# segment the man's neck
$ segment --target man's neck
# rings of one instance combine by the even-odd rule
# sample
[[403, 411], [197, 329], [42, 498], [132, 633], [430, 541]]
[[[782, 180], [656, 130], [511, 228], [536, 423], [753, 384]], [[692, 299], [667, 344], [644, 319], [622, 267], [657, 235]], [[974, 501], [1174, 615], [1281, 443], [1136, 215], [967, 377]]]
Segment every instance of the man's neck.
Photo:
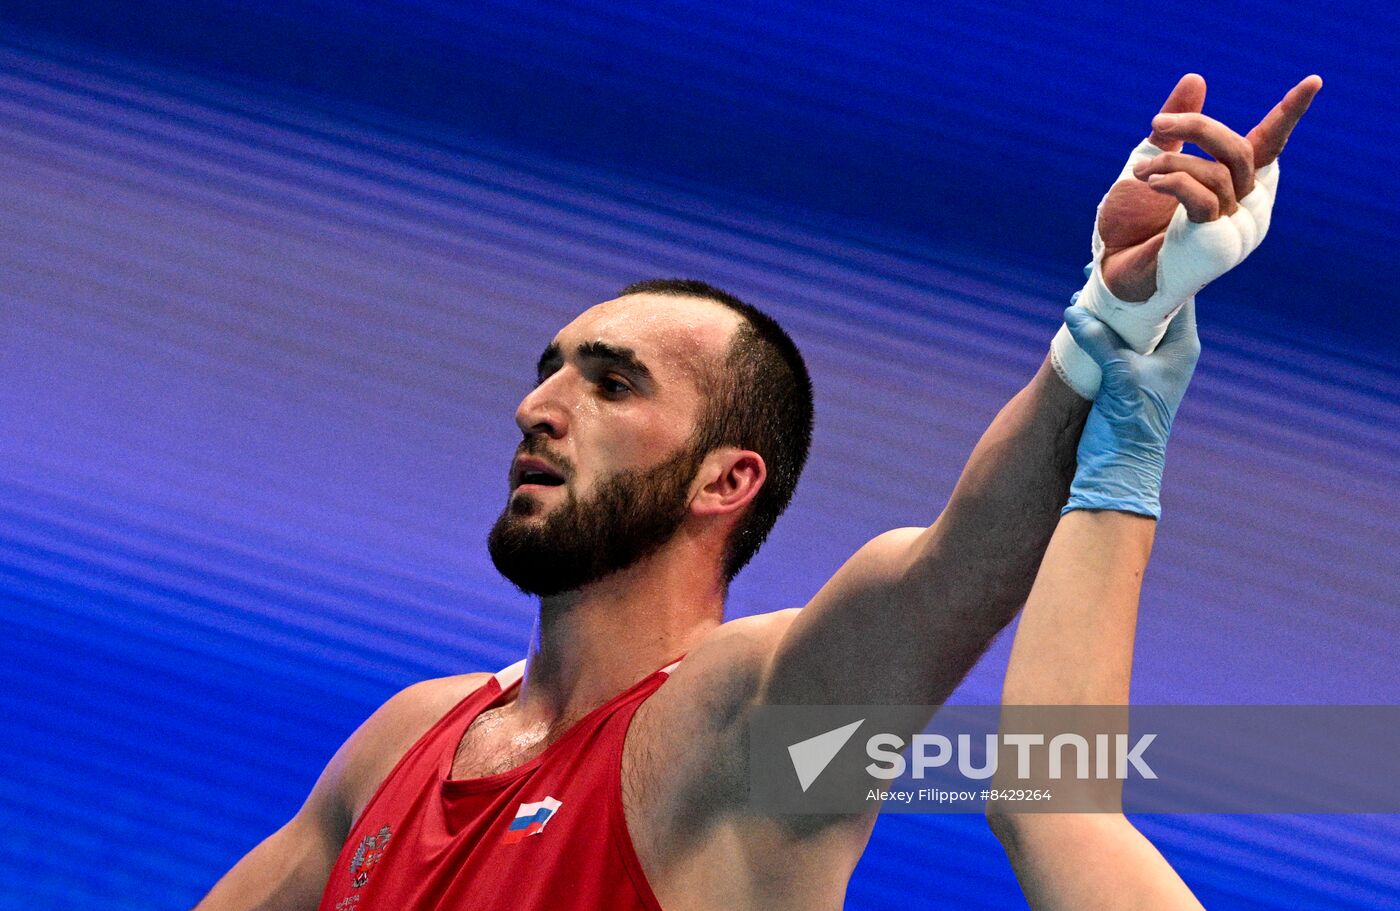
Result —
[[528, 717], [548, 721], [574, 718], [605, 702], [684, 653], [722, 622], [724, 589], [713, 573], [696, 573], [696, 565], [709, 565], [678, 541], [634, 565], [575, 591], [542, 599], [531, 642], [526, 673], [514, 708]]

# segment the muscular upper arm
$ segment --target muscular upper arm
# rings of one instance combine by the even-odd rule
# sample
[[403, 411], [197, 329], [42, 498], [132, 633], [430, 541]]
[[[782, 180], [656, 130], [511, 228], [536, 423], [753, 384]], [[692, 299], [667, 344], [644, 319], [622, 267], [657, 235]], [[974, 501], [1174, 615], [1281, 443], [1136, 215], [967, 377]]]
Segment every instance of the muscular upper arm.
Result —
[[930, 529], [902, 528], [878, 536], [854, 555], [806, 607], [738, 619], [721, 625], [695, 647], [659, 691], [640, 708], [629, 732], [623, 771], [630, 805], [651, 807], [645, 818], [631, 822], [636, 839], [668, 847], [662, 854], [684, 853], [686, 846], [668, 843], [678, 831], [686, 838], [736, 814], [753, 817], [748, 808], [748, 724], [756, 706], [776, 704], [854, 704], [895, 700], [925, 704], [929, 673], [920, 667], [929, 639], [939, 639], [945, 648], [964, 635], [974, 642], [966, 648], [979, 649], [988, 637], [967, 628], [941, 632], [938, 624], [958, 621], [939, 611], [909, 611], [908, 601], [923, 584], [917, 550], [925, 545]]
[[777, 648], [763, 699], [769, 703], [905, 704], [938, 705], [950, 694], [991, 641], [1024, 603], [1066, 497], [1074, 469], [1076, 445], [1089, 404], [1069, 390], [1046, 361], [1032, 381], [1001, 410], [976, 445], [944, 509], [930, 527], [896, 529], [876, 537], [859, 550], [811, 600]]
[[1009, 611], [988, 609], [998, 596], [981, 588], [985, 574], [974, 564], [998, 560], [995, 549], [962, 554], [947, 553], [946, 530], [937, 524], [930, 528], [898, 528], [876, 537], [855, 553], [813, 598], [774, 647], [761, 698], [765, 704], [941, 704], [1009, 618]]
[[352, 826], [384, 778], [413, 743], [448, 710], [487, 679], [488, 674], [470, 674], [424, 681], [406, 688], [384, 703], [341, 745], [324, 768], [299, 811], [288, 822], [253, 849], [221, 879], [197, 907], [197, 911], [294, 911], [317, 908], [331, 869]]
[[248, 853], [220, 879], [211, 891], [196, 907], [196, 911], [306, 911], [317, 907], [339, 848], [324, 828], [311, 817], [298, 814]]
[[[924, 558], [925, 549], [938, 546], [935, 528], [899, 528], [878, 536], [855, 553], [805, 607], [738, 619], [721, 625], [689, 654], [665, 685], [639, 710], [628, 745], [639, 781], [645, 782], [650, 767], [664, 769], [664, 775], [673, 804], [666, 812], [695, 815], [697, 800], [713, 804], [746, 794], [747, 726], [750, 712], [756, 705], [898, 703], [927, 704], [946, 694], [995, 632], [974, 608], [966, 612], [919, 604], [931, 591], [958, 590], [957, 578], [938, 585], [928, 578], [938, 564]], [[947, 662], [953, 669], [940, 678], [939, 653], [959, 657]]]

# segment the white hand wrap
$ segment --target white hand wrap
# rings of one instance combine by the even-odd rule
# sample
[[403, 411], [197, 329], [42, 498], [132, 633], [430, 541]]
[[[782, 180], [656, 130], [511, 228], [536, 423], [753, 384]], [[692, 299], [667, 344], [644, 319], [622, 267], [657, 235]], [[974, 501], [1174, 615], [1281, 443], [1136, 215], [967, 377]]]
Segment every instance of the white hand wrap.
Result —
[[[1234, 214], [1201, 224], [1189, 221], [1185, 207], [1179, 203], [1169, 223], [1157, 263], [1156, 292], [1143, 302], [1125, 302], [1110, 294], [1101, 276], [1105, 248], [1096, 217], [1092, 240], [1093, 261], [1087, 270], [1089, 280], [1075, 301], [1114, 329], [1138, 353], [1152, 352], [1163, 336], [1171, 319], [1201, 288], [1242, 262], [1262, 241], [1268, 230], [1278, 181], [1278, 166], [1276, 162], [1257, 169], [1254, 189], [1240, 201]], [[1050, 345], [1052, 361], [1061, 378], [1084, 398], [1092, 400], [1097, 393], [1101, 375], [1099, 367], [1076, 344], [1063, 324]], [[1133, 152], [1117, 180], [1138, 180], [1132, 170], [1138, 163], [1163, 153], [1146, 139]]]

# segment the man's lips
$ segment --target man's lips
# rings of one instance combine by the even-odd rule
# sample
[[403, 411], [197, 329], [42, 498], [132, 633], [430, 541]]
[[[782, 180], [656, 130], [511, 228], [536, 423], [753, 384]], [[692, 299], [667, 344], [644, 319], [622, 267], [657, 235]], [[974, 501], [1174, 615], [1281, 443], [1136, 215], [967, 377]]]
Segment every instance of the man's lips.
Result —
[[564, 482], [563, 473], [545, 460], [532, 456], [521, 456], [516, 459], [512, 467], [511, 476], [511, 489], [516, 490], [524, 487], [535, 488], [561, 487]]
[[548, 485], [536, 483], [526, 483], [515, 484], [511, 489], [511, 494], [518, 493], [543, 493], [557, 489], [563, 485]]

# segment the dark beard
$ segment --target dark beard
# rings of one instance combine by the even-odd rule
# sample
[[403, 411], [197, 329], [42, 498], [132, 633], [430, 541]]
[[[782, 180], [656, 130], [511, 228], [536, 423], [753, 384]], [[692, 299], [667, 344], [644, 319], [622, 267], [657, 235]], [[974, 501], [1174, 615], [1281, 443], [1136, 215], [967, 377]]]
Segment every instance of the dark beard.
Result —
[[542, 522], [530, 523], [527, 519], [542, 507], [529, 493], [513, 496], [490, 532], [487, 545], [494, 564], [500, 573], [524, 593], [543, 597], [577, 589], [628, 567], [655, 551], [675, 534], [687, 512], [689, 486], [704, 456], [694, 444], [686, 444], [676, 453], [651, 469], [622, 471], [602, 480], [588, 500], [579, 500], [571, 488], [564, 503]]

